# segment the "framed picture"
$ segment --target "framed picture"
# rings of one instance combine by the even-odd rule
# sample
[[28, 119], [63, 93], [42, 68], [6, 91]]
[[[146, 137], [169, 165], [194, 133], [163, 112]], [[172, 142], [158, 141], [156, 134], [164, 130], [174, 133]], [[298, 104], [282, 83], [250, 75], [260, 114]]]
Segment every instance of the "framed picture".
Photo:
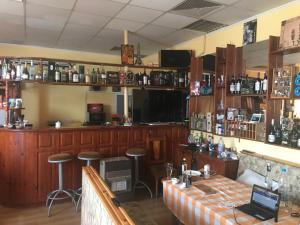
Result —
[[296, 47], [300, 45], [300, 16], [288, 20], [282, 21], [281, 27], [280, 44], [280, 48], [284, 48], [282, 49]]
[[243, 45], [246, 45], [257, 42], [256, 41], [256, 35], [257, 25], [257, 21], [256, 19], [245, 23], [244, 22], [243, 35]]
[[134, 46], [132, 45], [121, 45], [121, 63], [125, 65], [133, 65], [134, 63]]

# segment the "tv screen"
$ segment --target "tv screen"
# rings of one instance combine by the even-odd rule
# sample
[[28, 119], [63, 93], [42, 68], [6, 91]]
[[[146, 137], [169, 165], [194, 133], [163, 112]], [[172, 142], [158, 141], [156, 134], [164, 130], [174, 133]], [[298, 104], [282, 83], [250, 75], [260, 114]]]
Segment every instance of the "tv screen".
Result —
[[190, 65], [192, 53], [190, 50], [161, 50], [160, 53], [160, 66], [163, 67], [187, 67]]
[[185, 118], [186, 102], [186, 98], [187, 94], [181, 91], [157, 90], [133, 89], [133, 94], [133, 123], [143, 123], [166, 122], [183, 122]]

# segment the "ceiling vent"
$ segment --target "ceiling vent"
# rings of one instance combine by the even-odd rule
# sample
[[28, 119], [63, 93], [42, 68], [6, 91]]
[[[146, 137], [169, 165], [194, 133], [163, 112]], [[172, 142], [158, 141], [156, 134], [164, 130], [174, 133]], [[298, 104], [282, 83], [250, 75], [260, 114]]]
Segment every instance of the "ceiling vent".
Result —
[[183, 28], [183, 29], [187, 29], [192, 30], [204, 32], [208, 33], [223, 27], [227, 26], [227, 25], [210, 21], [201, 19], [197, 21]]
[[222, 7], [222, 5], [217, 3], [207, 1], [203, 0], [187, 0], [182, 3], [171, 10], [171, 13], [181, 15], [195, 18], [199, 19], [213, 11]]

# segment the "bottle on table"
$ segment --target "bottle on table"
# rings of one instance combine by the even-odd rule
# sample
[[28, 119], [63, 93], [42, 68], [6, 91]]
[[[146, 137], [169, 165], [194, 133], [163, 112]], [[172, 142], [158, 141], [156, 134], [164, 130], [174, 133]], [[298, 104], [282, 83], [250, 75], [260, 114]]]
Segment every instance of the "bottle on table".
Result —
[[270, 163], [267, 163], [267, 170], [265, 178], [265, 187], [271, 190], [272, 190], [272, 184], [273, 182], [271, 176], [271, 170], [272, 168]]
[[224, 152], [225, 148], [224, 142], [221, 136], [218, 143], [218, 158], [222, 158], [222, 153]]
[[276, 142], [275, 129], [274, 123], [274, 119], [272, 119], [271, 122], [270, 133], [269, 131], [268, 138], [268, 142], [270, 143], [274, 143]]
[[183, 175], [184, 173], [187, 169], [187, 163], [186, 158], [183, 158], [179, 166], [179, 167], [178, 171], [179, 175]]
[[285, 167], [281, 167], [280, 170], [280, 176], [278, 182], [278, 191], [281, 195], [280, 206], [286, 209], [288, 209], [289, 193], [289, 182], [287, 174], [288, 173], [288, 169]]

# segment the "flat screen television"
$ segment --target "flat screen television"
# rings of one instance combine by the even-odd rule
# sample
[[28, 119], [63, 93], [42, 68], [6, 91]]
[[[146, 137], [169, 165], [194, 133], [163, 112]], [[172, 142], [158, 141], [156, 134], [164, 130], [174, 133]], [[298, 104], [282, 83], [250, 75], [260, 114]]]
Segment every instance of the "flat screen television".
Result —
[[161, 50], [160, 53], [160, 66], [163, 67], [186, 67], [190, 66], [192, 54], [192, 51], [190, 50]]
[[133, 90], [132, 114], [134, 123], [144, 123], [167, 122], [183, 122], [186, 117], [185, 113], [186, 111], [186, 98], [187, 94], [181, 91], [165, 90], [153, 90], [137, 89]]

